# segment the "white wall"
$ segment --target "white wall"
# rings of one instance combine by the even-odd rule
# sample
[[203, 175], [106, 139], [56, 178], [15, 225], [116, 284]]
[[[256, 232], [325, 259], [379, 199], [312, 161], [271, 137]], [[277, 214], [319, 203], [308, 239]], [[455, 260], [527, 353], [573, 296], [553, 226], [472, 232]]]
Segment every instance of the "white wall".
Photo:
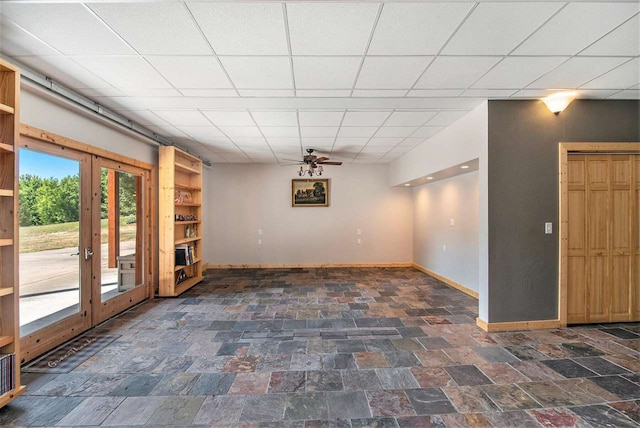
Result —
[[[413, 189], [413, 258], [415, 263], [443, 276], [457, 282], [474, 291], [478, 291], [478, 222], [479, 172], [475, 171], [447, 179], [419, 186]], [[454, 226], [450, 225], [450, 219], [454, 219]], [[442, 250], [446, 244], [446, 251]]]
[[[204, 212], [205, 228], [204, 261], [210, 264], [304, 264], [327, 263], [391, 263], [412, 261], [412, 191], [406, 188], [390, 188], [388, 184], [388, 165], [369, 165], [347, 164], [340, 167], [327, 167], [324, 178], [330, 178], [330, 207], [291, 207], [291, 178], [297, 178], [295, 168], [268, 164], [216, 164], [205, 170], [205, 195]], [[262, 229], [262, 245], [258, 245], [258, 229]], [[355, 233], [359, 227], [362, 232], [361, 237]], [[360, 245], [356, 243], [359, 236], [362, 241]]]
[[157, 164], [158, 151], [156, 146], [148, 143], [141, 137], [137, 137], [124, 130], [108, 124], [102, 120], [83, 111], [78, 108], [69, 106], [51, 95], [47, 95], [38, 90], [23, 84], [21, 89], [20, 110], [20, 118], [21, 122], [68, 138], [148, 163]]

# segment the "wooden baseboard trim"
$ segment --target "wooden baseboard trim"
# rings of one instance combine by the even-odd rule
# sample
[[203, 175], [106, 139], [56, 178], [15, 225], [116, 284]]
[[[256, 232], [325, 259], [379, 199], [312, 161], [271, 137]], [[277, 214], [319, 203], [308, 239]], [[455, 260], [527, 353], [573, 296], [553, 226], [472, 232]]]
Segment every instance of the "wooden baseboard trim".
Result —
[[412, 263], [330, 263], [297, 264], [212, 264], [206, 263], [202, 265], [204, 270], [211, 269], [280, 269], [303, 268], [347, 268], [352, 267], [373, 268], [377, 267], [382, 268], [408, 268], [412, 267]]
[[478, 317], [476, 322], [479, 327], [488, 332], [500, 332], [522, 330], [538, 330], [560, 328], [561, 324], [560, 320], [543, 320], [527, 321], [505, 322], [490, 323], [483, 320]]
[[412, 267], [443, 282], [448, 285], [478, 300], [479, 294], [475, 291], [468, 288], [461, 284], [443, 276], [436, 273], [420, 265], [413, 263]]

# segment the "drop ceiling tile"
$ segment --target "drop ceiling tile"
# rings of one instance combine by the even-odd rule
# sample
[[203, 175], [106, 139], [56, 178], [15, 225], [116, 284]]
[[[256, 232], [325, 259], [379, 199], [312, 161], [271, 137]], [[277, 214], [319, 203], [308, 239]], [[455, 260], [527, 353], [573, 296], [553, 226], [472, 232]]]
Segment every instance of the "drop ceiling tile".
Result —
[[300, 111], [299, 116], [300, 126], [339, 126], [345, 114], [343, 111]]
[[626, 89], [640, 82], [640, 58], [635, 58], [630, 61], [618, 67], [580, 87], [580, 89]]
[[375, 133], [379, 127], [348, 127], [342, 126], [338, 133], [338, 137], [362, 137], [360, 138], [368, 137], [372, 137]]
[[300, 143], [304, 146], [314, 147], [318, 150], [323, 151], [322, 149], [326, 150], [332, 148], [335, 138], [336, 137], [307, 137], [303, 136]]
[[442, 90], [434, 89], [429, 89], [425, 90], [421, 89], [412, 89], [407, 95], [407, 97], [428, 97], [432, 98], [445, 97], [456, 97], [464, 91], [461, 89], [446, 89]]
[[313, 127], [306, 127], [300, 126], [301, 137], [335, 137], [338, 131], [338, 127], [323, 127], [319, 126]]
[[54, 48], [67, 55], [90, 55], [94, 54], [109, 55], [120, 55], [135, 54], [135, 52], [101, 21], [92, 14], [83, 4], [75, 3], [38, 4], [26, 3], [6, 3], [2, 4], [2, 14], [24, 29], [31, 33]]
[[265, 139], [261, 137], [232, 137], [232, 142], [240, 147], [249, 148], [249, 147], [253, 150], [264, 147], [266, 151], [268, 149], [267, 144]]
[[63, 56], [24, 56], [19, 59], [25, 65], [63, 85], [73, 89], [80, 88], [109, 89], [113, 88], [110, 84], [70, 59]]
[[372, 3], [352, 3], [346, 4], [322, 2], [308, 3], [286, 3], [292, 52], [295, 55], [363, 55], [372, 30], [379, 6]]
[[362, 149], [360, 153], [363, 154], [381, 154], [379, 155], [385, 154], [394, 148], [392, 147], [394, 146], [372, 146], [369, 144]]
[[202, 89], [209, 88], [233, 88], [219, 62], [215, 57], [209, 56], [149, 56], [144, 58], [168, 80], [171, 84], [177, 88], [193, 89], [194, 88]]
[[354, 84], [361, 61], [361, 57], [294, 57], [293, 59], [295, 80], [297, 89], [350, 89]]
[[[411, 137], [404, 139], [399, 145], [399, 147], [414, 147], [418, 145], [423, 143], [427, 137]], [[441, 129], [443, 128], [439, 128], [437, 129]], [[436, 134], [431, 134], [434, 135]]]
[[247, 111], [218, 111], [202, 110], [202, 112], [215, 126], [222, 127], [247, 126], [252, 127], [256, 125], [251, 116]]
[[288, 54], [283, 11], [283, 6], [278, 3], [219, 3], [189, 2], [187, 4], [198, 24], [218, 55], [284, 55]]
[[473, 3], [443, 3], [385, 3], [368, 52], [369, 55], [436, 55], [470, 9]]
[[353, 93], [352, 97], [367, 97], [371, 98], [398, 97], [404, 97], [407, 91], [406, 89], [394, 90], [376, 90], [362, 89], [360, 90], [356, 89]]
[[218, 129], [214, 127], [209, 124], [209, 126], [179, 126], [178, 128], [183, 132], [196, 140], [202, 140], [223, 142], [228, 143], [228, 139]]
[[621, 3], [606, 2], [600, 3], [582, 3], [574, 2], [569, 4], [558, 13], [513, 52], [517, 55], [574, 55], [588, 46], [621, 24], [639, 11], [637, 2]]
[[247, 156], [252, 157], [260, 157], [275, 158], [270, 148], [265, 145], [263, 147], [247, 146], [239, 146], [240, 150], [242, 150]]
[[[427, 127], [442, 126], [447, 126], [454, 122], [468, 113], [468, 111], [441, 111], [426, 123]], [[415, 134], [411, 137], [424, 136], [421, 134]]]
[[167, 55], [180, 54], [188, 55], [211, 54], [212, 51], [204, 39], [184, 5], [177, 2], [147, 2], [143, 3], [94, 3], [88, 6], [138, 52], [144, 55], [149, 54]]
[[296, 92], [296, 97], [321, 97], [325, 98], [330, 97], [340, 97], [338, 98], [349, 97], [351, 94], [351, 90], [302, 90], [298, 89]]
[[127, 88], [132, 89], [155, 88], [159, 89], [164, 88], [171, 88], [171, 86], [159, 73], [140, 57], [123, 56], [121, 57], [105, 57], [83, 56], [72, 58], [78, 63], [93, 73], [114, 86], [121, 89]]
[[383, 126], [376, 132], [375, 136], [376, 138], [387, 137], [408, 137], [419, 128], [415, 127], [397, 127]]
[[468, 89], [460, 96], [463, 97], [486, 98], [506, 98], [518, 91], [515, 89]]
[[298, 125], [297, 117], [295, 111], [250, 111], [256, 123], [261, 127], [275, 126], [294, 127]]
[[640, 23], [640, 15], [637, 15], [584, 50], [579, 55], [604, 56], [611, 55], [634, 56], [640, 55]]
[[239, 96], [235, 89], [179, 89], [183, 96], [188, 97], [226, 97], [237, 97]]
[[243, 127], [219, 127], [220, 130], [230, 138], [239, 137], [262, 137], [262, 133], [261, 133], [259, 128], [255, 126], [247, 126]]
[[231, 79], [237, 88], [250, 89], [287, 89], [292, 88], [292, 82], [289, 58], [285, 57], [222, 57], [220, 58]]
[[392, 147], [397, 145], [405, 139], [402, 137], [375, 137], [371, 138], [367, 145], [368, 147], [373, 146], [381, 146]]
[[353, 163], [360, 164], [375, 163], [381, 158], [381, 154], [360, 153], [353, 161]]
[[165, 126], [169, 123], [152, 112], [147, 110], [137, 110], [133, 111], [123, 112], [124, 115], [142, 126], [153, 125]]
[[544, 76], [529, 85], [528, 88], [576, 88], [601, 75], [628, 60], [628, 58], [610, 57], [573, 57]]
[[389, 118], [385, 123], [385, 126], [419, 126], [423, 124], [437, 113], [437, 111], [395, 111]]
[[518, 89], [526, 86], [568, 59], [568, 57], [506, 57], [498, 64], [473, 84], [473, 88], [484, 89], [502, 89], [507, 88]]
[[16, 57], [27, 55], [41, 56], [46, 55], [59, 55], [60, 53], [39, 39], [21, 28], [9, 20], [0, 15], [0, 51], [9, 56]]
[[577, 91], [577, 99], [604, 99], [609, 97], [620, 91], [617, 89], [610, 89], [606, 90], [594, 89], [581, 89]]
[[416, 88], [434, 89], [443, 88], [467, 88], [500, 60], [502, 58], [496, 57], [438, 57], [434, 61], [416, 84]]
[[545, 97], [559, 91], [556, 89], [522, 89], [511, 96], [511, 98], [525, 98], [529, 99]]
[[238, 91], [242, 97], [294, 97], [294, 90], [282, 90], [260, 89], [238, 89]]
[[178, 97], [182, 96], [178, 90], [174, 89], [166, 88], [160, 89], [148, 88], [144, 89], [132, 88], [123, 88], [119, 90], [126, 96], [129, 97]]
[[639, 100], [640, 98], [640, 90], [636, 89], [630, 89], [632, 90], [627, 90], [621, 91], [609, 97], [609, 99], [626, 99]]
[[504, 55], [511, 51], [528, 36], [556, 12], [563, 5], [559, 3], [543, 2], [500, 2], [488, 3], [479, 3], [470, 16], [443, 49], [442, 54], [449, 55]]
[[261, 127], [262, 132], [266, 138], [270, 141], [270, 138], [277, 138], [286, 137], [299, 138], [299, 134], [298, 127]]
[[349, 146], [356, 146], [361, 147], [365, 145], [371, 138], [343, 137], [338, 136], [334, 144], [336, 148], [340, 147]]
[[178, 129], [170, 125], [164, 125], [160, 126], [156, 125], [146, 125], [144, 127], [157, 134], [165, 137], [171, 139], [175, 137], [186, 137], [186, 134]]
[[275, 151], [276, 149], [281, 150], [284, 148], [291, 147], [296, 145], [300, 145], [300, 137], [266, 137], [269, 144]]
[[385, 122], [392, 112], [390, 111], [348, 111], [345, 115], [342, 125], [345, 126], [371, 126], [376, 127], [381, 125]]
[[420, 128], [413, 133], [410, 138], [408, 138], [404, 141], [411, 140], [417, 138], [422, 139], [423, 141], [427, 138], [429, 138], [434, 135], [441, 131], [445, 125], [441, 126], [437, 126], [425, 126]]
[[431, 57], [366, 57], [355, 88], [364, 89], [395, 89], [410, 88], [424, 70], [431, 60]]

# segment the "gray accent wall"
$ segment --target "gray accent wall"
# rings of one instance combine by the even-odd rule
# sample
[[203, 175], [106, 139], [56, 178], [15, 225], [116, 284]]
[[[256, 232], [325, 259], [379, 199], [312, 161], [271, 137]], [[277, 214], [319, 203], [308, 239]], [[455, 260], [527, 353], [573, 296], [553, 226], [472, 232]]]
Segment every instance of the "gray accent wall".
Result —
[[[488, 284], [488, 322], [498, 322], [557, 319], [559, 237], [558, 232], [559, 217], [558, 206], [558, 142], [623, 142], [640, 141], [640, 102], [621, 100], [612, 101], [588, 100], [576, 100], [563, 112], [556, 116], [550, 112], [542, 102], [537, 100], [509, 101], [488, 101], [488, 230], [489, 237]], [[544, 222], [553, 222], [553, 235], [544, 235]]]

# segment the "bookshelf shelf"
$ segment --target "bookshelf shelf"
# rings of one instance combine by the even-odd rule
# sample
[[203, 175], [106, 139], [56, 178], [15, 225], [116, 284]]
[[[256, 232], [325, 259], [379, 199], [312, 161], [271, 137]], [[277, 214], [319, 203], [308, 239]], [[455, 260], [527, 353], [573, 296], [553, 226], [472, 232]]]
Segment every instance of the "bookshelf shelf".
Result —
[[[201, 254], [202, 248], [202, 238], [200, 225], [202, 216], [202, 164], [201, 160], [173, 146], [164, 146], [160, 148], [159, 165], [159, 177], [160, 183], [159, 200], [160, 256], [159, 260], [160, 272], [158, 295], [164, 297], [173, 297], [177, 296], [198, 283], [203, 279]], [[183, 216], [178, 218], [195, 218], [199, 220], [185, 220], [175, 221], [176, 215]], [[193, 262], [185, 266], [186, 254]], [[182, 281], [179, 275], [189, 277]], [[188, 202], [175, 202], [184, 200]]]
[[7, 114], [12, 115], [15, 113], [15, 109], [12, 107], [5, 104], [0, 103], [0, 114]]

